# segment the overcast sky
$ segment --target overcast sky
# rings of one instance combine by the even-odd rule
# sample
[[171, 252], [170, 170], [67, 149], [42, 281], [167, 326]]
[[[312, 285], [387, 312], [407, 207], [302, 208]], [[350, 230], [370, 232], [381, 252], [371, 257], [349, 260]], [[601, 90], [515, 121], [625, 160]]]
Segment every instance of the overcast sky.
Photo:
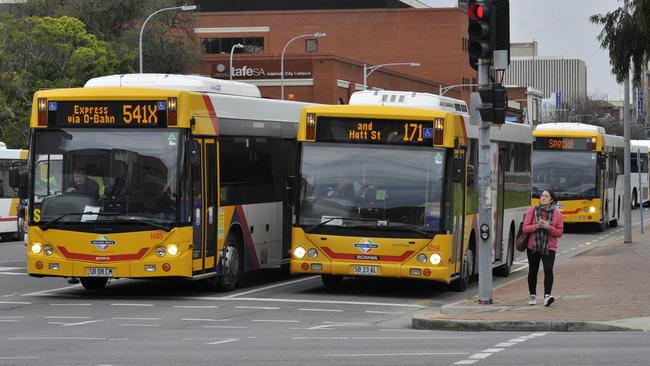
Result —
[[[622, 1], [614, 0], [510, 0], [511, 42], [529, 42], [533, 40], [538, 41], [538, 56], [558, 56], [566, 58], [577, 58], [586, 62], [588, 76], [587, 85], [588, 95], [613, 100], [623, 100], [622, 86], [617, 84], [612, 74], [607, 50], [600, 49], [600, 42], [596, 39], [602, 27], [589, 22], [588, 17], [594, 14], [611, 11], [622, 5]], [[455, 6], [457, 0], [419, 0], [433, 6]]]

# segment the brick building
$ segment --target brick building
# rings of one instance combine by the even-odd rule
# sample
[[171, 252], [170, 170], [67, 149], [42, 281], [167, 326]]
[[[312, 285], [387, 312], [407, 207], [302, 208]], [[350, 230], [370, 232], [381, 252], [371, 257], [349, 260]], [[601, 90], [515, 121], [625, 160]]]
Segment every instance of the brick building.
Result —
[[[327, 103], [347, 103], [352, 92], [363, 89], [364, 65], [380, 65], [390, 63], [420, 63], [417, 67], [403, 65], [378, 67], [368, 77], [368, 88], [403, 90], [438, 93], [440, 85], [476, 84], [476, 72], [468, 65], [467, 42], [467, 14], [463, 8], [431, 8], [416, 0], [359, 0], [355, 1], [323, 0], [225, 0], [221, 1], [199, 1], [200, 12], [194, 13], [195, 34], [201, 41], [205, 52], [196, 72], [214, 77], [229, 78], [231, 53], [233, 66], [233, 80], [243, 80], [258, 85], [264, 97], [280, 98], [283, 84], [285, 99]], [[471, 86], [453, 88], [444, 95], [470, 101]], [[294, 37], [318, 33], [327, 33], [324, 37], [299, 37], [288, 43]], [[283, 49], [284, 53], [284, 81], [280, 75]], [[242, 44], [243, 48], [232, 48], [237, 44]]]

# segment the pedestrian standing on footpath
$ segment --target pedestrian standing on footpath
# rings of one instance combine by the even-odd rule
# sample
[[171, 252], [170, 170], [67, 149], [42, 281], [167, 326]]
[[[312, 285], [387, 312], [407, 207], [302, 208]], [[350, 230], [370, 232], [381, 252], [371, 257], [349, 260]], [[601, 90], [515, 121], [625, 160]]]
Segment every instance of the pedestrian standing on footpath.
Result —
[[540, 195], [540, 204], [529, 209], [525, 217], [523, 228], [523, 232], [529, 234], [527, 250], [528, 264], [529, 262], [528, 285], [530, 295], [528, 305], [536, 305], [537, 301], [536, 296], [537, 276], [541, 260], [543, 264], [544, 274], [544, 306], [549, 306], [554, 302], [554, 298], [551, 293], [554, 279], [553, 272], [554, 263], [556, 255], [558, 239], [563, 235], [563, 218], [561, 212], [555, 205], [557, 201], [554, 193], [549, 190], [544, 190]]

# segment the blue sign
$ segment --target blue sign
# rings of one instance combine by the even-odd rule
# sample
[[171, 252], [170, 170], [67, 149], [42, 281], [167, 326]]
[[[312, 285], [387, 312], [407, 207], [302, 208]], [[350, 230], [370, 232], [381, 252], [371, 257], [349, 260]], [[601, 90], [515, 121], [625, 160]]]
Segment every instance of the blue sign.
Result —
[[58, 109], [58, 103], [56, 102], [49, 102], [48, 105], [48, 111], [57, 111]]
[[637, 118], [641, 118], [640, 119], [644, 118], [645, 114], [645, 99], [644, 90], [642, 89], [638, 89], [637, 92]]
[[561, 90], [557, 90], [555, 94], [556, 98], [556, 108], [559, 109], [561, 108]]
[[427, 127], [423, 129], [423, 132], [424, 138], [428, 138], [429, 139], [433, 138], [433, 128]]

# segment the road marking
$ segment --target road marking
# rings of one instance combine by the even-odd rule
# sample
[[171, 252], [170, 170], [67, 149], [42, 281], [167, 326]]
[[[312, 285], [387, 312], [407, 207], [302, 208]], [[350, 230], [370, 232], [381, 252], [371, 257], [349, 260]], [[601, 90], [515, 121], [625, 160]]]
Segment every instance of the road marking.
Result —
[[488, 348], [490, 349], [486, 349], [480, 352], [483, 352], [496, 353], [501, 351], [505, 349], [503, 348]]
[[283, 323], [298, 323], [301, 321], [297, 320], [290, 320], [272, 319], [253, 319], [252, 322], [264, 322]]
[[495, 347], [509, 347], [517, 343], [506, 342], [502, 342], [497, 344], [496, 343]]
[[239, 309], [250, 309], [269, 310], [278, 310], [281, 308], [277, 307], [272, 307], [254, 306], [237, 306], [234, 308]]
[[469, 353], [441, 352], [432, 352], [430, 353], [383, 353], [360, 354], [329, 354], [325, 356], [332, 357], [382, 357], [387, 356], [391, 357], [398, 356], [422, 356], [445, 355], [465, 355]]
[[408, 337], [410, 336], [402, 337], [355, 337], [342, 336], [338, 337], [293, 337], [293, 340], [408, 340], [431, 339], [466, 339], [469, 337], [461, 337], [447, 336], [449, 337], [441, 336], [433, 336], [429, 337], [425, 336], [419, 337], [420, 336]]
[[10, 360], [29, 359], [39, 359], [39, 357], [33, 356], [12, 356], [14, 357], [8, 356], [0, 356], [0, 360]]
[[212, 345], [228, 343], [233, 342], [241, 340], [237, 338], [228, 338], [226, 339], [221, 339], [223, 340], [213, 342], [205, 343], [207, 345]]
[[133, 303], [112, 303], [109, 305], [114, 306], [125, 306], [142, 307], [152, 307], [155, 305], [151, 304]]
[[118, 320], [159, 320], [162, 318], [137, 318], [119, 317], [115, 317], [111, 319]]
[[75, 285], [65, 287], [52, 289], [35, 292], [20, 295], [23, 296], [42, 296], [47, 293], [65, 290], [75, 288], [79, 288], [82, 286], [79, 284]]
[[422, 333], [423, 332], [429, 332], [427, 333], [433, 332], [432, 330], [424, 329], [379, 329], [379, 331], [394, 332], [418, 332]]
[[203, 325], [202, 328], [208, 328], [227, 329], [245, 329], [249, 327], [243, 326], [226, 326], [208, 325]]
[[229, 319], [209, 319], [191, 318], [183, 318], [182, 321], [190, 321], [209, 322], [225, 322], [231, 320]]
[[81, 322], [74, 323], [54, 322], [48, 322], [48, 324], [51, 324], [65, 326], [73, 326], [84, 325], [101, 322], [105, 320], [99, 319], [101, 320], [92, 320]]
[[0, 275], [10, 275], [23, 276], [27, 276], [27, 273], [13, 272], [4, 272], [0, 271]]
[[119, 324], [120, 326], [131, 327], [158, 327], [161, 325], [153, 324], [130, 324], [124, 323], [126, 324]]
[[336, 309], [327, 309], [309, 308], [300, 308], [299, 311], [303, 311], [318, 312], [344, 312], [344, 310]]
[[427, 306], [415, 304], [391, 303], [366, 302], [348, 301], [320, 300], [296, 299], [272, 298], [250, 298], [210, 297], [185, 297], [184, 300], [192, 300], [199, 301], [197, 300], [212, 301], [240, 301], [263, 302], [273, 302], [296, 303], [325, 304], [350, 305], [379, 306], [406, 307], [409, 308], [427, 308]]
[[546, 335], [548, 333], [532, 333], [525, 336], [521, 336], [517, 338], [513, 338], [506, 342], [502, 342], [498, 344], [493, 348], [486, 349], [478, 353], [475, 353], [471, 355], [466, 359], [455, 362], [454, 365], [470, 365], [487, 358], [494, 354], [505, 349], [501, 347], [509, 347], [526, 341], [540, 336]]
[[90, 306], [93, 304], [89, 303], [51, 303], [47, 305], [54, 306]]
[[469, 356], [470, 359], [484, 359], [492, 355], [494, 353], [476, 353]]
[[321, 330], [323, 329], [328, 330], [332, 330], [331, 326], [332, 327], [347, 326], [370, 326], [373, 324], [363, 323], [358, 323], [328, 322], [322, 322], [326, 324], [305, 328], [307, 330]]
[[99, 338], [97, 337], [14, 337], [12, 338], [8, 338], [8, 340], [104, 340], [102, 341], [109, 340], [128, 340], [128, 338], [120, 339]]
[[283, 286], [291, 285], [293, 284], [307, 281], [316, 279], [320, 278], [317, 276], [313, 276], [290, 281], [285, 282], [255, 289], [248, 291], [238, 293], [223, 297], [222, 299], [230, 299], [235, 298], [239, 296], [246, 295], [257, 292], [265, 291], [266, 290]]
[[398, 312], [382, 311], [373, 311], [367, 310], [369, 311], [364, 311], [365, 313], [374, 314], [384, 314], [397, 315], [401, 315], [405, 314], [402, 312]]
[[172, 307], [177, 308], [198, 309], [215, 309], [219, 307], [220, 306], [212, 305], [207, 305], [203, 306], [199, 305], [175, 305]]
[[26, 317], [24, 316], [2, 316], [4, 317], [0, 317], [0, 319], [21, 319]]
[[0, 301], [0, 304], [6, 304], [23, 305], [30, 305], [33, 303], [29, 302], [18, 302], [4, 301]]
[[473, 364], [479, 361], [480, 360], [473, 359], [475, 360], [462, 360], [454, 363], [454, 365], [468, 365]]
[[11, 323], [18, 322], [18, 320], [14, 319], [0, 319], [0, 322]]
[[92, 319], [92, 317], [82, 316], [45, 316], [46, 319]]

